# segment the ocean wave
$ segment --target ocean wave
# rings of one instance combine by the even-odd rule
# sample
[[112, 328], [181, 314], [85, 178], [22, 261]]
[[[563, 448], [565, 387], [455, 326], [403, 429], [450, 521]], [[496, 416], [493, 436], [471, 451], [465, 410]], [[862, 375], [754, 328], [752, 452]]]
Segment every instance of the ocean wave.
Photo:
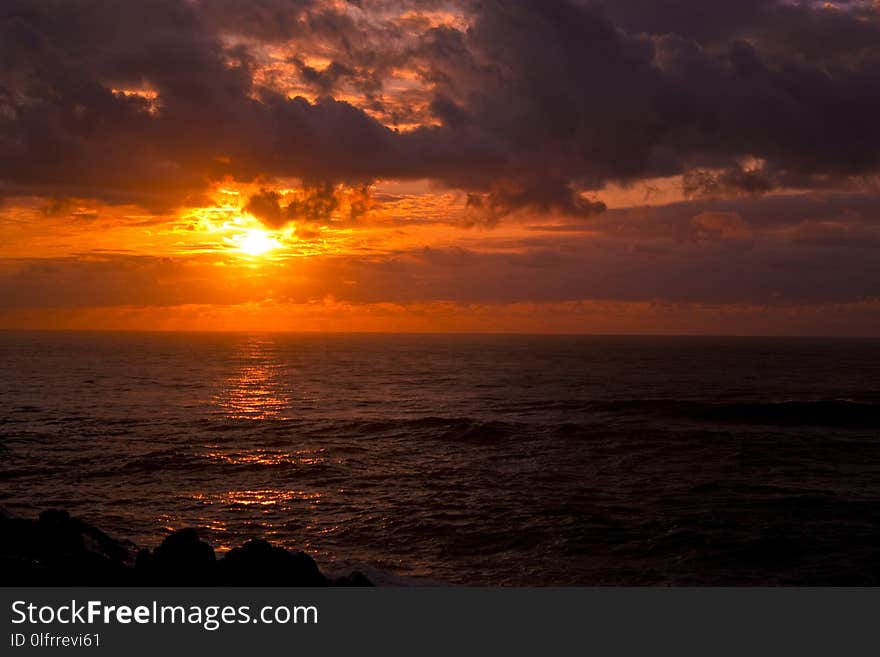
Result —
[[330, 421], [310, 430], [311, 435], [319, 434], [339, 436], [398, 438], [424, 437], [455, 442], [498, 442], [520, 433], [526, 425], [510, 422], [469, 417], [450, 417], [426, 416], [422, 417], [379, 420], [342, 420]]
[[862, 428], [880, 427], [880, 404], [839, 399], [799, 401], [791, 400], [775, 402], [708, 402], [671, 399], [634, 399], [608, 402], [594, 405], [595, 410], [612, 414], [649, 415], [722, 423], [758, 425], [799, 426], [856, 427]]

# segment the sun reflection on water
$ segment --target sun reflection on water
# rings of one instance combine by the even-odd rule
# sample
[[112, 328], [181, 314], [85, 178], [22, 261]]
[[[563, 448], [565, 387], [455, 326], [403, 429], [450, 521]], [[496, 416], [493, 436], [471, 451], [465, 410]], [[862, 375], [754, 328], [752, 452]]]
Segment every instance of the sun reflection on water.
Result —
[[264, 508], [268, 510], [289, 509], [297, 502], [304, 502], [307, 507], [312, 507], [318, 504], [322, 497], [321, 493], [314, 491], [299, 490], [276, 488], [229, 490], [218, 494], [210, 495], [199, 493], [192, 495], [192, 499], [203, 505], [222, 505], [231, 509]]
[[[290, 547], [316, 552], [315, 547], [299, 533], [310, 534], [319, 523], [318, 508], [325, 493], [306, 489], [316, 472], [313, 468], [322, 468], [332, 458], [325, 448], [299, 444], [295, 423], [280, 422], [293, 420], [294, 396], [291, 384], [294, 369], [288, 352], [271, 335], [251, 335], [240, 341], [232, 354], [227, 371], [212, 395], [214, 413], [226, 420], [250, 420], [241, 433], [224, 434], [224, 439], [203, 443], [198, 454], [208, 468], [217, 469], [223, 482], [219, 490], [213, 487], [184, 493], [189, 502], [186, 522], [180, 517], [174, 523], [204, 528], [217, 543], [216, 548], [221, 552], [242, 544], [246, 538], [257, 536]], [[295, 404], [304, 403], [298, 397]]]
[[206, 452], [201, 456], [216, 463], [235, 465], [262, 465], [266, 466], [291, 465], [317, 465], [325, 462], [326, 458], [321, 455], [325, 450], [309, 450], [305, 449], [290, 451], [263, 449], [256, 449], [248, 451], [242, 451], [226, 452], [218, 450]]
[[[320, 554], [320, 547], [308, 539], [309, 534], [316, 532], [322, 536], [334, 533], [338, 527], [318, 529], [318, 511], [325, 495], [321, 492], [295, 488], [273, 487], [256, 487], [252, 488], [237, 488], [212, 492], [189, 492], [182, 496], [195, 505], [184, 515], [165, 513], [157, 517], [165, 530], [170, 533], [184, 527], [198, 527], [202, 539], [210, 541], [217, 552], [223, 553], [235, 547], [240, 547], [249, 538], [259, 537], [290, 549], [301, 549], [316, 555]], [[291, 521], [297, 528], [297, 532], [291, 534]]]
[[286, 419], [286, 413], [290, 407], [290, 397], [286, 391], [283, 379], [283, 368], [274, 355], [275, 343], [269, 338], [254, 336], [241, 345], [236, 359], [242, 363], [237, 370], [223, 381], [220, 392], [215, 397], [215, 402], [222, 410], [224, 416], [229, 419], [250, 419], [254, 420], [275, 419]]

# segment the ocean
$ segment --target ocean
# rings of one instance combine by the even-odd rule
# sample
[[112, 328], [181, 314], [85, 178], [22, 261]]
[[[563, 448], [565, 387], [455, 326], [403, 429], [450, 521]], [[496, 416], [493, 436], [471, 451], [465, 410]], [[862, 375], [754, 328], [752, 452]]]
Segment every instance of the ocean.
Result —
[[0, 505], [17, 515], [33, 516], [45, 508], [64, 508], [114, 536], [155, 547], [170, 530], [194, 526], [221, 551], [255, 536], [310, 553], [329, 572], [359, 569], [381, 584], [533, 585], [880, 584], [880, 340], [762, 338], [2, 332], [0, 344]]

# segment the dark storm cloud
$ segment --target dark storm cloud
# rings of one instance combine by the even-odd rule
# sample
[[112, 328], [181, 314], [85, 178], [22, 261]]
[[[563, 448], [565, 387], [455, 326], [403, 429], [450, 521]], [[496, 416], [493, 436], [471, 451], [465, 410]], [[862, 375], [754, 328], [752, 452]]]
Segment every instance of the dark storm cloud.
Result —
[[[226, 174], [249, 180], [259, 174], [312, 176], [332, 180], [364, 179], [401, 169], [393, 133], [350, 104], [326, 98], [314, 104], [253, 87], [250, 57], [241, 47], [229, 49], [188, 4], [171, 0], [160, 2], [131, 2], [120, 12], [110, 3], [89, 0], [82, 2], [9, 2], [0, 7], [0, 57], [4, 63], [0, 79], [0, 175], [6, 193], [70, 193], [77, 190], [113, 201], [122, 196], [151, 207], [178, 203], [203, 189], [206, 182]], [[147, 89], [157, 93], [155, 112], [144, 97], [114, 93], [112, 89]]]
[[314, 0], [250, 0], [246, 2], [239, 0], [197, 0], [196, 4], [200, 14], [213, 30], [222, 33], [249, 37], [270, 42], [282, 42], [298, 37], [309, 30], [309, 14], [320, 4]]
[[345, 65], [338, 62], [332, 62], [322, 70], [308, 65], [298, 58], [294, 58], [292, 62], [297, 68], [303, 81], [313, 87], [323, 95], [328, 95], [337, 89], [341, 81], [345, 79], [351, 79], [356, 77], [357, 72]]
[[[370, 192], [368, 186], [347, 187], [323, 181], [305, 180], [301, 189], [290, 191], [283, 195], [272, 190], [263, 189], [249, 198], [243, 210], [261, 220], [267, 227], [280, 228], [289, 222], [323, 224], [334, 222], [336, 226], [356, 221], [368, 212], [371, 204]], [[347, 214], [339, 212], [346, 205]], [[298, 230], [297, 235], [307, 234]]]
[[594, 0], [593, 5], [600, 7], [619, 28], [630, 34], [673, 35], [710, 47], [742, 40], [760, 44], [762, 49], [779, 51], [786, 56], [811, 59], [833, 57], [865, 47], [875, 47], [878, 32], [876, 6], [873, 0], [858, 0], [835, 2], [800, 0], [789, 2], [777, 0], [714, 0], [710, 3], [694, 0]]
[[705, 196], [735, 194], [741, 192], [755, 194], [761, 194], [774, 188], [774, 182], [760, 170], [748, 170], [742, 167], [737, 166], [717, 171], [696, 169], [687, 172], [683, 179], [683, 190], [686, 196]]
[[326, 184], [311, 185], [296, 194], [286, 207], [285, 211], [289, 219], [310, 222], [325, 222], [329, 220], [332, 214], [339, 206], [339, 200], [336, 195], [336, 191], [333, 186]]
[[286, 215], [281, 206], [282, 196], [278, 192], [263, 189], [258, 193], [251, 196], [244, 207], [244, 211], [249, 213], [263, 222], [266, 226], [273, 227], [279, 227], [284, 225], [288, 220]]
[[[576, 7], [565, 3], [485, 2], [467, 35], [448, 30], [430, 35], [424, 42], [437, 79], [438, 99], [435, 109], [454, 141], [476, 140], [497, 156], [499, 165], [485, 170], [487, 175], [529, 188], [528, 179], [565, 180], [589, 189], [608, 181], [680, 173], [695, 169], [729, 169], [715, 185], [759, 191], [789, 180], [809, 181], [818, 176], [842, 178], [877, 171], [880, 161], [880, 67], [880, 19], [875, 11], [872, 23], [865, 24], [863, 15], [831, 10], [754, 8], [743, 15], [741, 29], [728, 35], [730, 40], [709, 49], [688, 35], [697, 29], [683, 20], [684, 36], [664, 25], [640, 25], [656, 34], [631, 35], [616, 26], [598, 6]], [[813, 63], [800, 50], [780, 51], [776, 31], [788, 42], [799, 27], [775, 21], [791, 14], [802, 19], [800, 23], [844, 47], [852, 31], [862, 34], [849, 50], [837, 52], [832, 59]], [[743, 158], [759, 158], [762, 163], [749, 174], [735, 174]], [[696, 21], [717, 4], [690, 2]], [[751, 30], [763, 38], [756, 46], [742, 38]], [[764, 25], [748, 25], [747, 17], [775, 19]]]
[[726, 39], [761, 20], [763, 14], [778, 4], [772, 0], [714, 0], [710, 2], [700, 2], [693, 0], [601, 0], [596, 2], [612, 20], [628, 33], [673, 34], [700, 42], [713, 42]]
[[[880, 248], [880, 194], [862, 192], [857, 193], [837, 193], [754, 196], [742, 196], [734, 198], [705, 198], [652, 207], [639, 207], [611, 210], [586, 226], [578, 223], [561, 224], [550, 229], [565, 233], [587, 232], [626, 245], [626, 249], [644, 252], [669, 252], [682, 246], [698, 242], [706, 246], [727, 241], [726, 247], [736, 246], [743, 247], [757, 239], [763, 242], [772, 242], [779, 247], [814, 242], [819, 234], [829, 238], [824, 245], [830, 249], [841, 245], [857, 249], [860, 259], [865, 250]], [[546, 231], [548, 226], [533, 226], [534, 231]]]
[[[402, 46], [399, 37], [419, 21], [367, 20], [320, 2], [268, 0], [245, 4], [226, 0], [126, 2], [124, 6], [101, 0], [7, 0], [0, 9], [0, 193], [88, 196], [165, 208], [197, 197], [208, 182], [226, 175], [245, 180], [291, 175], [332, 184], [362, 184], [377, 178], [425, 178], [469, 192], [474, 210], [482, 209], [490, 220], [517, 210], [593, 217], [604, 206], [585, 193], [609, 182], [690, 172], [694, 193], [760, 192], [794, 183], [826, 188], [856, 177], [876, 175], [880, 166], [880, 17], [869, 3], [846, 3], [839, 9], [756, 0], [593, 3], [488, 0], [456, 3], [469, 19], [470, 28], [429, 27], [414, 41]], [[343, 81], [363, 90], [381, 88], [382, 73], [400, 64], [414, 67], [424, 83], [431, 115], [441, 124], [401, 133], [389, 129], [355, 105], [329, 97]], [[256, 60], [253, 44], [230, 45], [229, 35], [265, 42], [316, 41], [333, 50], [333, 62], [321, 70], [298, 61], [299, 76], [326, 95], [314, 103], [254, 84]], [[364, 12], [412, 9], [420, 2], [363, 4]], [[156, 99], [113, 92], [112, 88], [155, 90]], [[367, 95], [363, 107], [384, 103]]]

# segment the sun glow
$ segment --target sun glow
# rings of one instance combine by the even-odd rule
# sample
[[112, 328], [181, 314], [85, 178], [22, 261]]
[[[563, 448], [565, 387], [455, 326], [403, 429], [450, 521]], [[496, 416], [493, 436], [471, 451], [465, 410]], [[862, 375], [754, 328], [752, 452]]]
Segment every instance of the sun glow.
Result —
[[250, 229], [239, 236], [236, 241], [238, 248], [241, 252], [250, 256], [259, 256], [267, 253], [282, 246], [280, 242], [274, 237], [262, 230], [258, 229]]

